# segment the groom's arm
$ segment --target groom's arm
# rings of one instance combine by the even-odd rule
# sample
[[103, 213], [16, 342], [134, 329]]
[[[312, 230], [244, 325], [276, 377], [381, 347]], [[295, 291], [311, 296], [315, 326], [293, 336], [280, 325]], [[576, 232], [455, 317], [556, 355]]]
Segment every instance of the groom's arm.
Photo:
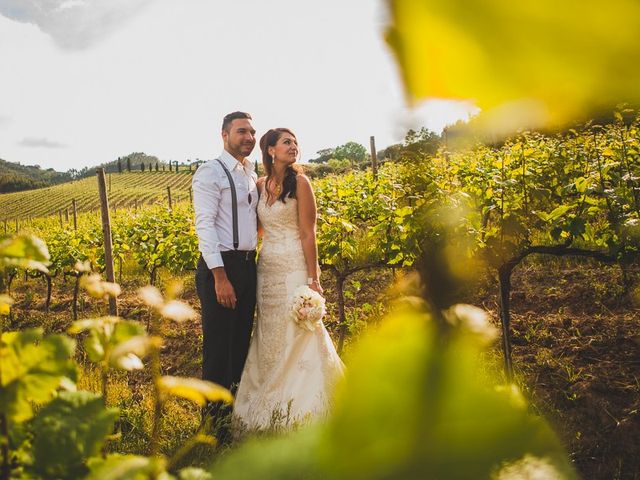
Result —
[[199, 248], [204, 260], [214, 277], [215, 293], [218, 303], [228, 308], [235, 308], [236, 302], [236, 297], [233, 287], [227, 277], [219, 247], [219, 235], [215, 223], [218, 213], [221, 196], [221, 187], [212, 162], [207, 162], [196, 171], [193, 177], [192, 184], [194, 203], [196, 233], [199, 241]]

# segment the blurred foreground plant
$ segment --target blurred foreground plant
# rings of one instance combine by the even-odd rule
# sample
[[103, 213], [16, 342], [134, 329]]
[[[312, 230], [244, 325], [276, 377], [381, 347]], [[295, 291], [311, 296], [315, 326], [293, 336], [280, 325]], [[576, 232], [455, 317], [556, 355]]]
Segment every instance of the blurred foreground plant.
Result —
[[251, 440], [212, 467], [215, 477], [229, 479], [278, 478], [358, 479], [425, 478], [453, 479], [518, 478], [534, 470], [548, 478], [572, 479], [576, 476], [558, 439], [544, 421], [530, 412], [526, 401], [515, 385], [503, 384], [498, 373], [492, 378], [483, 364], [481, 352], [497, 335], [484, 312], [476, 307], [457, 303], [461, 280], [474, 274], [472, 268], [464, 269], [466, 254], [463, 241], [455, 234], [456, 212], [441, 210], [432, 212], [425, 221], [423, 250], [417, 273], [401, 279], [396, 288], [398, 299], [392, 313], [382, 322], [378, 329], [361, 340], [347, 360], [348, 375], [337, 391], [334, 408], [325, 422], [306, 427], [285, 437]]
[[636, 33], [640, 27], [640, 4], [632, 0], [610, 0], [605, 6], [597, 0], [540, 0], [529, 2], [450, 0], [446, 2], [434, 0], [387, 0], [391, 16], [386, 38], [396, 56], [405, 85], [408, 99], [412, 102], [433, 97], [473, 101], [482, 111], [483, 125], [494, 133], [509, 134], [520, 128], [533, 128], [562, 125], [610, 110], [621, 102], [640, 103], [640, 91], [637, 87], [640, 76], [640, 46]]
[[[102, 396], [93, 393], [76, 391], [77, 367], [73, 359], [75, 341], [63, 335], [44, 336], [40, 328], [17, 332], [3, 332], [4, 319], [10, 312], [12, 300], [9, 295], [2, 293], [7, 270], [18, 267], [46, 271], [49, 255], [46, 245], [36, 237], [23, 236], [0, 237], [0, 480], [15, 478], [69, 479], [92, 478], [172, 479], [177, 461], [198, 443], [214, 443], [215, 439], [200, 432], [187, 442], [169, 459], [159, 454], [157, 441], [164, 402], [170, 397], [186, 398], [200, 405], [208, 401], [231, 401], [231, 393], [220, 386], [196, 379], [161, 375], [159, 358], [162, 341], [159, 335], [161, 317], [178, 321], [193, 317], [195, 313], [189, 306], [171, 298], [165, 300], [158, 290], [151, 287], [140, 292], [143, 298], [154, 310], [151, 337], [139, 323], [111, 316], [77, 321], [70, 327], [70, 332], [76, 334], [85, 332], [84, 347], [90, 360], [99, 365], [102, 373]], [[105, 407], [109, 372], [114, 369], [134, 370], [144, 368], [144, 357], [150, 357], [155, 405], [150, 457], [130, 455], [111, 455], [103, 457], [101, 452], [118, 416], [118, 409]], [[103, 299], [120, 294], [120, 287], [116, 284], [105, 282], [96, 274], [85, 272], [81, 284], [91, 296]], [[208, 474], [201, 469], [187, 468], [177, 473], [181, 479], [208, 478]]]

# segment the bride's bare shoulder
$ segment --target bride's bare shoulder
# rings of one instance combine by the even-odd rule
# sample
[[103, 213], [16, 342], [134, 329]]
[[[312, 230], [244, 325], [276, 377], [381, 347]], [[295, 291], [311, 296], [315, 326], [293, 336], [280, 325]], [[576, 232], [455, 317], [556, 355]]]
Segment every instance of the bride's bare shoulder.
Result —
[[303, 173], [298, 173], [296, 176], [296, 180], [297, 186], [306, 186], [310, 187], [311, 185], [310, 179]]

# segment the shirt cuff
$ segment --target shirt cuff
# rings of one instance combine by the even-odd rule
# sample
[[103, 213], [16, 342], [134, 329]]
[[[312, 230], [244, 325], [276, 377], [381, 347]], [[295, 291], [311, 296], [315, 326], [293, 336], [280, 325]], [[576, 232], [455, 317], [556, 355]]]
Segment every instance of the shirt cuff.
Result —
[[220, 267], [224, 267], [224, 263], [222, 257], [220, 253], [211, 253], [213, 254], [203, 255], [203, 259], [204, 259], [207, 266], [210, 270], [214, 268]]

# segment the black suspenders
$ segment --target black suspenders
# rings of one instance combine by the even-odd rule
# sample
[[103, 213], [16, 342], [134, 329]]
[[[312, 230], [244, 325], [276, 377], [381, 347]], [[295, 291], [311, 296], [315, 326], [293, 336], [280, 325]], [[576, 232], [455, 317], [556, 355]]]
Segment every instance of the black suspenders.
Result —
[[231, 174], [227, 168], [221, 160], [217, 159], [224, 171], [229, 181], [231, 190], [232, 209], [233, 229], [233, 240], [234, 250], [238, 250], [239, 243], [238, 226], [238, 218], [237, 195], [235, 185]]

